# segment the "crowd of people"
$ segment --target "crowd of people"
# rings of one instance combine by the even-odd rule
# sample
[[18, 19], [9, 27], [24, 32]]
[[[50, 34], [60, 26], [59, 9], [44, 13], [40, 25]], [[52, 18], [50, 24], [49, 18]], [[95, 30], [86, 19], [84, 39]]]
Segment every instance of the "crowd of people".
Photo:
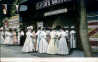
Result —
[[19, 44], [19, 39], [18, 38], [16, 29], [6, 29], [5, 32], [2, 26], [0, 29], [0, 44], [9, 44], [7, 45]]
[[[77, 47], [76, 44], [76, 32], [74, 28], [76, 27], [72, 26], [70, 29], [72, 30], [68, 30], [68, 27], [67, 29], [63, 27], [62, 29], [62, 27], [58, 29], [54, 28], [52, 29], [41, 27], [40, 26], [36, 32], [33, 28], [33, 26], [29, 26], [28, 28], [27, 26], [27, 31], [25, 34], [24, 31], [22, 31], [18, 32], [18, 36], [15, 30], [11, 30], [7, 29], [4, 34], [3, 28], [0, 29], [0, 43], [3, 44], [11, 44], [9, 45], [14, 44], [20, 44], [22, 43], [23, 45], [22, 52], [36, 52], [40, 53], [55, 54], [68, 55], [70, 53], [70, 49], [76, 48]], [[26, 38], [24, 38], [24, 36], [26, 33]]]

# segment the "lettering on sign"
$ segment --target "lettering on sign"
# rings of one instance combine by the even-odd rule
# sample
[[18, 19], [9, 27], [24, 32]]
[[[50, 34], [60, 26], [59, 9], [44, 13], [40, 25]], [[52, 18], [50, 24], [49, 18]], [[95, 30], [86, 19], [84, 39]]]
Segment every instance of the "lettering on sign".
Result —
[[15, 16], [11, 17], [8, 21], [9, 23], [8, 27], [11, 28], [19, 28], [20, 23], [19, 22], [19, 16]]
[[36, 5], [36, 9], [40, 9], [54, 5], [59, 4], [66, 2], [70, 2], [72, 0], [44, 0], [42, 1], [37, 3]]

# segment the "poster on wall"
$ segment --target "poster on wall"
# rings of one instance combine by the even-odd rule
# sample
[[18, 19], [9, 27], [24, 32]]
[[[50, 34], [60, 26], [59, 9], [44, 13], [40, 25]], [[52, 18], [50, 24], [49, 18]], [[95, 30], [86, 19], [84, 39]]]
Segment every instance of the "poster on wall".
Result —
[[16, 29], [19, 28], [19, 24], [20, 26], [19, 21], [19, 16], [14, 16], [12, 17], [8, 20], [9, 24], [8, 23], [8, 28]]
[[98, 51], [98, 21], [96, 20], [89, 20], [88, 23], [88, 32], [89, 40], [92, 46], [92, 48], [94, 52], [98, 52], [97, 49]]

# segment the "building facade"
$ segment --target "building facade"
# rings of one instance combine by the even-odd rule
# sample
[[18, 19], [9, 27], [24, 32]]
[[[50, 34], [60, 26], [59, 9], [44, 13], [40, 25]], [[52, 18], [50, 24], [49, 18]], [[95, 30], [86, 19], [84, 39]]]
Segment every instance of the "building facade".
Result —
[[[20, 18], [23, 23], [28, 26], [28, 25], [32, 25], [36, 28], [38, 27], [37, 23], [41, 22], [42, 23], [44, 27], [56, 27], [57, 25], [66, 26], [71, 27], [69, 26], [73, 26], [77, 27], [75, 29], [77, 33], [77, 42], [78, 40], [77, 44], [79, 49], [81, 49], [80, 47], [81, 43], [79, 31], [80, 21], [80, 7], [79, 0], [74, 0], [76, 1], [72, 0], [37, 0], [39, 1], [34, 0], [32, 1], [28, 1], [20, 4], [20, 8], [21, 9], [23, 10], [20, 11]], [[96, 5], [97, 5], [98, 1], [95, 0], [93, 1], [90, 0], [90, 2], [94, 3], [96, 4], [95, 5], [93, 9], [92, 9], [88, 6], [90, 6], [90, 3], [89, 4], [88, 0], [87, 0], [84, 2], [88, 4], [86, 4], [87, 14], [89, 14], [91, 12], [97, 12], [98, 9], [95, 8], [97, 8]], [[21, 6], [22, 8], [23, 6], [21, 5], [24, 5], [25, 8], [22, 9]], [[96, 1], [97, 3], [95, 3]]]

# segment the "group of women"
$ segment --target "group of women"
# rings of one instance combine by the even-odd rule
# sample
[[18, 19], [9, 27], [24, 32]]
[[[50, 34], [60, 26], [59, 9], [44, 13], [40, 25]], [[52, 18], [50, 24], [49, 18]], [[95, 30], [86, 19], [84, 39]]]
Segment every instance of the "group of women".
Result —
[[[76, 36], [76, 31], [73, 29], [69, 32], [70, 31], [63, 28], [58, 29], [60, 30], [55, 29], [51, 29], [50, 31], [50, 29], [46, 29], [41, 27], [37, 30], [37, 32], [34, 31], [32, 26], [29, 27], [27, 27], [28, 32], [27, 30], [26, 34], [26, 38], [22, 49], [23, 52], [30, 52], [37, 51], [39, 53], [56, 54], [59, 54], [68, 55], [70, 50], [70, 49], [75, 48], [76, 48], [76, 39], [75, 34]], [[75, 28], [73, 27], [72, 27], [70, 28]]]
[[16, 36], [16, 30], [6, 29], [5, 32], [1, 26], [0, 31], [0, 44], [8, 44], [9, 45], [18, 44], [19, 42]]
[[[72, 28], [76, 28], [72, 26], [71, 28], [73, 29], [69, 31], [69, 30], [64, 28], [56, 29], [57, 28], [52, 29], [48, 29], [41, 27], [37, 30], [37, 32], [34, 31], [33, 26], [29, 26], [28, 28], [27, 26], [26, 38], [25, 38], [22, 50], [22, 52], [33, 52], [35, 51], [39, 53], [55, 54], [57, 54], [68, 55], [70, 50], [70, 49], [75, 48], [76, 48], [76, 31]], [[22, 31], [19, 33], [21, 34], [16, 37], [16, 32], [15, 30], [11, 31], [13, 30], [8, 30], [8, 29], [5, 31], [5, 34], [2, 28], [1, 30], [0, 28], [0, 43], [3, 44], [8, 44], [12, 45], [13, 44], [20, 43], [20, 39], [19, 39], [22, 35], [23, 37], [25, 33]], [[5, 36], [4, 38], [4, 33], [5, 35]]]

